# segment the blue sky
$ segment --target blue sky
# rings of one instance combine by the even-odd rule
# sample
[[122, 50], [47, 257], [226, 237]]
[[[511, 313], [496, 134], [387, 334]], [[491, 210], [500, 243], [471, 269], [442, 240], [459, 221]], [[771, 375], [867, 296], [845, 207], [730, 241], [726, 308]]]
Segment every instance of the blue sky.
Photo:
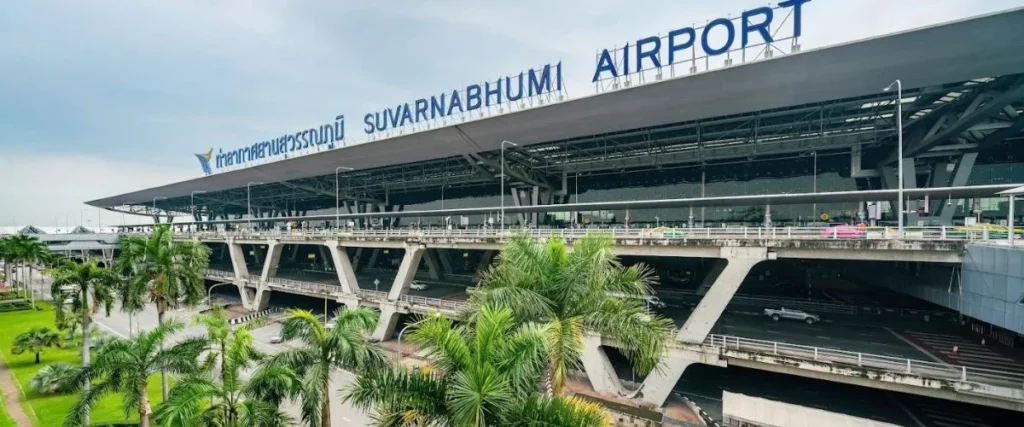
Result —
[[[596, 50], [766, 4], [753, 0], [687, 1], [539, 1], [493, 2], [442, 0], [377, 2], [234, 0], [216, 1], [36, 0], [4, 3], [0, 9], [0, 185], [0, 225], [36, 223], [44, 226], [88, 216], [95, 223], [96, 211], [84, 211], [83, 201], [199, 176], [201, 172], [193, 155], [213, 147], [233, 148], [330, 121], [336, 114], [346, 114], [350, 139], [359, 137], [363, 113], [544, 64], [563, 61], [570, 97], [589, 95]], [[814, 48], [1023, 5], [1023, 0], [813, 0], [805, 6], [803, 47]], [[104, 213], [103, 223], [121, 222], [120, 214]]]

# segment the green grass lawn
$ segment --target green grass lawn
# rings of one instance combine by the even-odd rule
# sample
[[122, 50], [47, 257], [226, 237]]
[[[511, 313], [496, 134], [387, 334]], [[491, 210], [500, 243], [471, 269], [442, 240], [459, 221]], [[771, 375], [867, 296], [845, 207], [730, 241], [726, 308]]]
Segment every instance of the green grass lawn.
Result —
[[[35, 326], [54, 327], [54, 313], [49, 305], [41, 305], [45, 310], [0, 313], [0, 350], [27, 395], [27, 400], [21, 403], [30, 417], [35, 416], [37, 426], [54, 426], [62, 424], [66, 413], [75, 403], [78, 395], [40, 395], [32, 391], [29, 384], [36, 372], [47, 364], [57, 362], [80, 363], [80, 343], [66, 343], [67, 348], [57, 349], [49, 349], [41, 355], [41, 364], [34, 364], [34, 354], [13, 355], [9, 352], [16, 335]], [[125, 420], [124, 412], [121, 408], [119, 395], [111, 394], [101, 399], [92, 411], [92, 423]], [[149, 393], [151, 404], [154, 408], [161, 401], [159, 375], [150, 380]], [[131, 414], [130, 420], [137, 420], [137, 414]], [[0, 415], [0, 426], [5, 426], [3, 419]]]

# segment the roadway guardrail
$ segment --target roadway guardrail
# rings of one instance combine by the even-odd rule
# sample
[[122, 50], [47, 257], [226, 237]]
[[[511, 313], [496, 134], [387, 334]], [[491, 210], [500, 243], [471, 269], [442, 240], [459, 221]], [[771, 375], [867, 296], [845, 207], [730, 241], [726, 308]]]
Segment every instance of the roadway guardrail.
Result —
[[[780, 355], [808, 360], [870, 368], [897, 374], [913, 374], [918, 376], [1017, 389], [1024, 389], [1024, 374], [1017, 374], [989, 369], [947, 364], [906, 358], [902, 358], [828, 348], [792, 344], [746, 338], [736, 336], [712, 334], [704, 341], [704, 345], [727, 350], [743, 351], [760, 354]], [[465, 305], [464, 301], [406, 295], [402, 295], [398, 301], [414, 305], [426, 306], [440, 310], [458, 311]], [[272, 283], [292, 289], [315, 292], [320, 291], [341, 292], [341, 286], [282, 279], [272, 279]], [[388, 301], [388, 292], [360, 289], [359, 296], [375, 302]]]
[[501, 230], [488, 228], [470, 229], [406, 229], [368, 230], [337, 228], [333, 229], [279, 230], [247, 230], [182, 232], [178, 236], [192, 238], [318, 238], [487, 238], [502, 239], [523, 234], [539, 238], [554, 236], [566, 239], [581, 238], [589, 233], [602, 233], [618, 239], [664, 240], [725, 239], [816, 240], [858, 240], [963, 241], [1006, 239], [1005, 233], [983, 229], [967, 229], [952, 227], [907, 227], [901, 235], [894, 227], [873, 227], [859, 228], [847, 226], [825, 227], [733, 227], [709, 228], [604, 228], [560, 229], [530, 228]]
[[1008, 373], [1004, 371], [896, 357], [826, 348], [799, 345], [752, 339], [733, 336], [711, 334], [705, 341], [705, 345], [724, 349], [793, 357], [808, 360], [870, 368], [896, 374], [913, 374], [918, 376], [1017, 389], [1024, 389], [1024, 374]]

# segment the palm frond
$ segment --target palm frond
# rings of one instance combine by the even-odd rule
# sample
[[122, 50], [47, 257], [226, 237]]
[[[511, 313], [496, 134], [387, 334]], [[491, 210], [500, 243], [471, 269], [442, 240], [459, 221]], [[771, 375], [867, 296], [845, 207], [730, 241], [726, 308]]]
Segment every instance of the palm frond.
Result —
[[672, 321], [649, 311], [640, 301], [608, 298], [594, 311], [582, 317], [582, 322], [585, 328], [617, 341], [621, 349], [634, 365], [638, 373], [645, 375], [657, 368], [659, 362], [671, 337]]
[[557, 426], [592, 427], [609, 427], [614, 425], [614, 420], [599, 404], [572, 397], [555, 396], [551, 397], [535, 396], [524, 401], [510, 420], [509, 426], [516, 427]]

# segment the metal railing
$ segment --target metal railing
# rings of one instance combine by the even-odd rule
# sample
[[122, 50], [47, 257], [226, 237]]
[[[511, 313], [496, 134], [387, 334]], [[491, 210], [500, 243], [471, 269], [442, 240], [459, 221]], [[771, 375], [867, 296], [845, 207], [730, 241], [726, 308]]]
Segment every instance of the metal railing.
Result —
[[364, 238], [387, 239], [444, 238], [474, 238], [501, 239], [523, 234], [539, 238], [554, 236], [570, 240], [583, 237], [589, 233], [604, 233], [616, 239], [664, 240], [750, 239], [765, 240], [859, 240], [964, 241], [1006, 239], [1005, 234], [987, 229], [965, 229], [961, 227], [907, 227], [901, 237], [896, 228], [886, 227], [874, 227], [860, 228], [849, 226], [833, 227], [733, 227], [711, 228], [611, 228], [556, 229], [532, 228], [499, 230], [490, 228], [468, 229], [366, 229], [311, 229], [284, 231], [276, 230], [250, 230], [183, 232], [176, 235], [188, 238], [224, 238], [228, 237], [245, 238]]
[[399, 301], [417, 305], [424, 305], [442, 310], [446, 310], [457, 311], [466, 304], [464, 301], [452, 300], [447, 300], [438, 298], [434, 298], [406, 295], [402, 295], [399, 299]]
[[358, 293], [359, 296], [378, 302], [387, 300], [388, 296], [388, 292], [370, 290], [366, 289], [360, 289]]
[[[896, 374], [910, 374], [928, 378], [934, 378], [1018, 389], [1024, 389], [1024, 375], [989, 369], [963, 366], [835, 349], [800, 345], [732, 336], [711, 334], [704, 342], [705, 345], [726, 350], [731, 350], [762, 354], [778, 355], [809, 360], [875, 369]], [[276, 287], [310, 292], [329, 293], [342, 293], [342, 287], [338, 285], [275, 278], [271, 278], [268, 282]], [[402, 295], [397, 301], [442, 310], [458, 311], [465, 305], [465, 301], [407, 295]], [[383, 302], [388, 300], [388, 292], [360, 289], [358, 295], [372, 302]], [[250, 280], [260, 280], [259, 276], [250, 276]]]
[[[343, 293], [343, 288], [339, 285], [327, 283], [303, 281], [272, 277], [264, 281], [275, 288], [281, 288], [301, 291], [319, 294], [332, 294]], [[260, 276], [250, 276], [250, 280], [262, 281]]]
[[235, 278], [235, 273], [233, 272], [220, 270], [208, 269], [205, 272], [205, 276], [211, 277], [228, 278]]
[[1003, 371], [888, 356], [826, 348], [790, 344], [731, 336], [711, 334], [705, 341], [705, 345], [716, 347], [727, 351], [731, 350], [761, 354], [777, 355], [844, 365], [870, 368], [895, 374], [909, 374], [918, 376], [1017, 389], [1024, 389], [1024, 374], [1010, 373]]

